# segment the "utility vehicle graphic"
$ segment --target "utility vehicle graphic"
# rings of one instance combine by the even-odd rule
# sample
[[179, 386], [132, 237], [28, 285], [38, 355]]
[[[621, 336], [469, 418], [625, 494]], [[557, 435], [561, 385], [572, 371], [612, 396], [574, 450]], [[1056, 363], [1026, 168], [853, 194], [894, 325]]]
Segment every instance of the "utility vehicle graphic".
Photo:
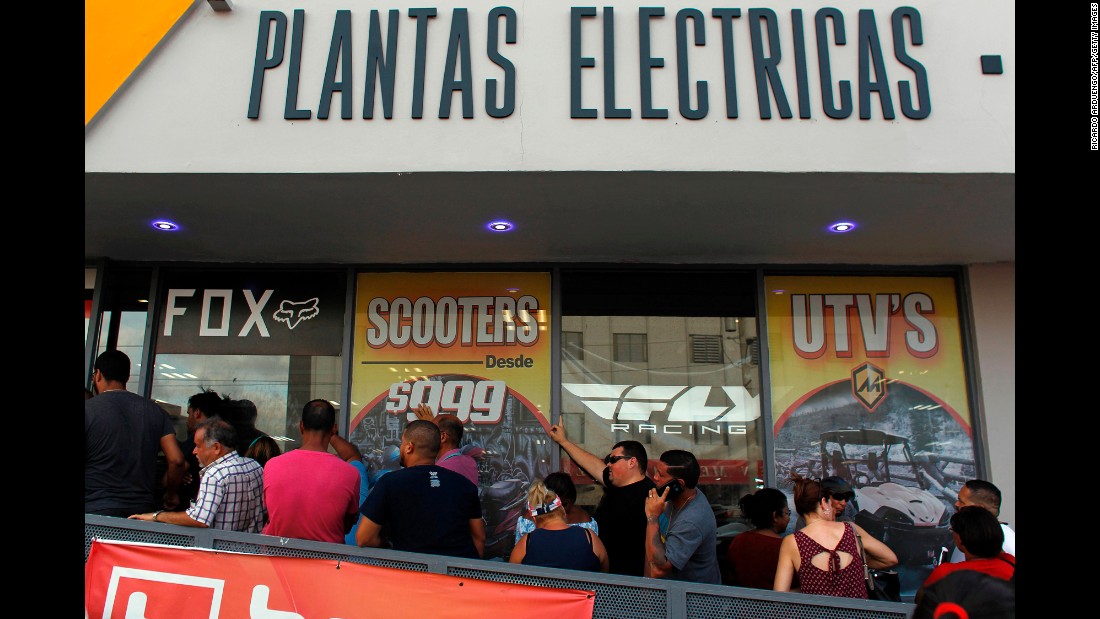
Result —
[[[862, 429], [826, 431], [820, 435], [820, 464], [826, 475], [837, 475], [847, 480], [855, 491], [856, 523], [893, 549], [902, 565], [930, 565], [943, 547], [953, 549], [953, 538], [948, 526], [951, 512], [945, 500], [953, 503], [956, 494], [943, 482], [948, 481], [933, 459], [925, 455], [914, 457], [907, 438], [878, 430]], [[937, 490], [943, 499], [929, 490]]]

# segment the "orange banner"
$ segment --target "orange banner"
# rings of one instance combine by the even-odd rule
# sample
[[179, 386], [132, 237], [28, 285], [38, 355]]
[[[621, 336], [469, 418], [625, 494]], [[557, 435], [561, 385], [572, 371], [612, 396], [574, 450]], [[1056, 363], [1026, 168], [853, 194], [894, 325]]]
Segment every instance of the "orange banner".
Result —
[[442, 618], [466, 618], [489, 612], [500, 617], [593, 617], [594, 591], [549, 588], [477, 580], [321, 559], [265, 556], [151, 545], [94, 541], [85, 568], [85, 616], [92, 619], [158, 618], [197, 618], [312, 619], [401, 616]]

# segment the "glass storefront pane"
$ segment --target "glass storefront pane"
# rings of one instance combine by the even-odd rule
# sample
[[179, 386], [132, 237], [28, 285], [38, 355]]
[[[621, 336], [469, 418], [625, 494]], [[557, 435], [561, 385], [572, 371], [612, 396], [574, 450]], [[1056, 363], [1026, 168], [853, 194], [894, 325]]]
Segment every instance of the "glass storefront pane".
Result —
[[341, 346], [345, 293], [345, 273], [333, 270], [243, 271], [198, 270], [164, 271], [161, 278], [161, 309], [155, 329], [157, 340], [151, 394], [173, 417], [180, 440], [187, 438], [185, 418], [188, 398], [208, 388], [227, 398], [251, 401], [257, 408], [256, 428], [279, 441], [284, 452], [300, 446], [299, 421], [304, 404], [319, 397], [332, 401], [339, 414], [341, 406]]
[[771, 401], [776, 464], [781, 490], [794, 495], [787, 478], [793, 473], [810, 478], [842, 477], [855, 491], [846, 516], [897, 554], [902, 598], [913, 596], [940, 558], [955, 548], [949, 523], [962, 483], [977, 476], [977, 455], [967, 382], [957, 286], [952, 277], [826, 276], [770, 276], [766, 278]]
[[[102, 327], [97, 342], [96, 357], [110, 348], [122, 351], [131, 359], [131, 370], [127, 385], [128, 390], [138, 392], [141, 388], [138, 384], [144, 347], [144, 335], [146, 324], [147, 312], [117, 312], [105, 311], [100, 314]], [[110, 339], [115, 339], [114, 346], [109, 346]], [[112, 320], [117, 317], [117, 324]]]
[[177, 436], [183, 441], [187, 436], [185, 421], [188, 398], [206, 389], [213, 389], [221, 396], [239, 400], [250, 400], [256, 405], [258, 412], [256, 427], [279, 441], [284, 452], [299, 447], [301, 437], [298, 427], [302, 409], [306, 402], [316, 398], [329, 399], [340, 410], [339, 396], [341, 384], [340, 357], [325, 356], [313, 357], [298, 356], [158, 354], [155, 362], [152, 397], [169, 412], [176, 424]]
[[[680, 449], [692, 452], [700, 462], [702, 472], [699, 486], [713, 507], [719, 527], [738, 529], [741, 516], [737, 501], [744, 494], [755, 491], [763, 482], [763, 442], [759, 398], [759, 368], [751, 351], [757, 336], [755, 318], [746, 316], [720, 317], [631, 316], [563, 316], [562, 331], [581, 335], [568, 338], [572, 349], [562, 355], [562, 418], [568, 437], [589, 452], [603, 456], [617, 441], [636, 440], [645, 445], [651, 466], [667, 450]], [[593, 511], [603, 490], [563, 456], [563, 468], [573, 473], [578, 485], [578, 504]], [[697, 344], [706, 340], [708, 353], [700, 356]], [[588, 385], [603, 385], [599, 394]]]
[[85, 342], [87, 343], [91, 320], [92, 304], [96, 274], [96, 269], [92, 268], [85, 268], [85, 275], [86, 284], [85, 289]]

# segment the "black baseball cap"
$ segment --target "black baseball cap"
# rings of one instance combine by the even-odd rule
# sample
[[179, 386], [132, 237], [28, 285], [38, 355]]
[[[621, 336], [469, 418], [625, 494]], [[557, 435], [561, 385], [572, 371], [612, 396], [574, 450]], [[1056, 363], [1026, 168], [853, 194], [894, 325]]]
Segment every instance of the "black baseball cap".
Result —
[[848, 482], [844, 479], [838, 476], [825, 477], [820, 483], [825, 494], [841, 499], [846, 499], [851, 500], [854, 496], [854, 491]]

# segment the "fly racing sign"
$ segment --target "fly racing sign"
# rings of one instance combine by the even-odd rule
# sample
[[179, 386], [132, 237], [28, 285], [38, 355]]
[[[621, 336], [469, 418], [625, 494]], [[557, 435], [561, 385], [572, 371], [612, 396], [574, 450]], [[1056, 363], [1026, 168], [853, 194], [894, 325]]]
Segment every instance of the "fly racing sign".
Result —
[[302, 273], [185, 272], [167, 275], [161, 298], [162, 304], [157, 332], [157, 350], [161, 353], [337, 356], [341, 354], [345, 291], [343, 273], [326, 271]]

